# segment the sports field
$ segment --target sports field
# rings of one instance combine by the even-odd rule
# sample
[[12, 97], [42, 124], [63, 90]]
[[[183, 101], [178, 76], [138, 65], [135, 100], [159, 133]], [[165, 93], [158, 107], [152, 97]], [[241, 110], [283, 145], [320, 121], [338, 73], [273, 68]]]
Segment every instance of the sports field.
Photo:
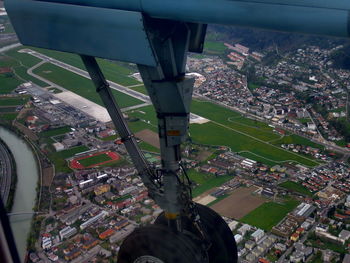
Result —
[[267, 231], [269, 231], [279, 222], [291, 211], [296, 208], [299, 202], [293, 199], [287, 199], [282, 203], [268, 202], [263, 204], [242, 218], [240, 221], [257, 227]]
[[100, 152], [93, 154], [73, 159], [70, 163], [70, 167], [74, 169], [79, 169], [90, 168], [107, 164], [112, 162], [117, 161], [121, 158], [120, 157], [117, 153], [109, 151], [104, 151], [106, 152]]
[[106, 162], [112, 160], [111, 157], [106, 154], [99, 154], [101, 155], [96, 155], [83, 159], [79, 160], [79, 163], [84, 166], [87, 167], [97, 164]]

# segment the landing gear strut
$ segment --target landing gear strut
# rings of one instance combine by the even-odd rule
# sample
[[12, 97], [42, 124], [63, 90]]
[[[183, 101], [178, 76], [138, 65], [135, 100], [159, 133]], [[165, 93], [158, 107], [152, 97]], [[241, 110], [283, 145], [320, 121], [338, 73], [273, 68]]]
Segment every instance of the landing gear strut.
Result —
[[187, 50], [198, 51], [202, 49], [205, 32], [205, 25], [192, 24], [158, 19], [153, 19], [145, 17], [144, 22], [147, 35], [157, 63], [156, 67], [141, 65], [137, 65], [143, 81], [157, 113], [162, 169], [156, 169], [148, 164], [137, 144], [135, 138], [129, 129], [104, 77], [95, 59], [89, 56], [81, 55], [83, 61], [103, 101], [140, 176], [148, 190], [149, 194], [164, 211], [153, 226], [142, 227], [134, 231], [124, 242], [120, 249], [117, 263], [220, 263], [237, 263], [237, 254], [235, 241], [231, 232], [223, 219], [212, 210], [203, 206], [196, 204], [192, 201], [191, 184], [185, 170], [181, 165], [181, 152], [180, 145], [187, 137], [189, 125], [190, 109], [194, 80], [185, 75]]

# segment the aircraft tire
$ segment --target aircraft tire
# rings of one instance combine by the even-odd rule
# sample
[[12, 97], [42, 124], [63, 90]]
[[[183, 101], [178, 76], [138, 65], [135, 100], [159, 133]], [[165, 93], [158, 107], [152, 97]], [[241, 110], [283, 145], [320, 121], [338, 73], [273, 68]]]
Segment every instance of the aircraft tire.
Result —
[[181, 233], [175, 233], [166, 227], [159, 225], [149, 225], [151, 226], [141, 227], [137, 229], [126, 238], [120, 248], [117, 262], [120, 263], [202, 263], [200, 252], [200, 248], [186, 236]]
[[[208, 251], [209, 261], [211, 263], [238, 263], [237, 246], [234, 237], [231, 231], [226, 223], [221, 216], [214, 211], [208, 207], [200, 204], [196, 204], [202, 223], [206, 229], [211, 239], [212, 245]], [[158, 216], [154, 224], [163, 225], [167, 225], [167, 220], [164, 216], [164, 212]], [[184, 218], [183, 220], [184, 228], [189, 231], [195, 233], [188, 219]]]

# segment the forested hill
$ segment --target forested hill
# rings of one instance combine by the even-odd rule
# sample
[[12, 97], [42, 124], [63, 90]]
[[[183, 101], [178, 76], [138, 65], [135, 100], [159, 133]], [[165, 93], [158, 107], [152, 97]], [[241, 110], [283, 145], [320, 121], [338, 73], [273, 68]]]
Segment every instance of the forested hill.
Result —
[[341, 68], [350, 70], [350, 43], [348, 43], [341, 49], [336, 51], [332, 54], [332, 58], [334, 62], [334, 66], [338, 68]]
[[281, 51], [287, 51], [299, 48], [306, 45], [316, 45], [325, 48], [346, 43], [350, 43], [350, 41], [345, 39], [329, 37], [324, 37], [312, 35], [307, 35], [292, 33], [287, 33], [255, 29], [248, 28], [227, 26], [211, 25], [208, 30], [208, 38], [214, 38], [216, 40], [235, 42], [248, 46], [252, 49], [258, 51], [265, 50], [272, 50], [277, 48]]

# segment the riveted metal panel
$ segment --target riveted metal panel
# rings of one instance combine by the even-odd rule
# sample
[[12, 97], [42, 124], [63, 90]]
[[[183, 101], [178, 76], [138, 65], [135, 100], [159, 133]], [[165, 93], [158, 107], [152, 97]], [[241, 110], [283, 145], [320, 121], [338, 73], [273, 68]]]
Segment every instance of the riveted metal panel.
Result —
[[130, 62], [151, 66], [155, 66], [156, 62], [146, 34], [143, 25], [143, 19], [141, 13], [129, 11], [83, 6], [24, 0], [11, 0], [6, 2], [6, 7], [11, 21], [22, 44], [56, 50]]

